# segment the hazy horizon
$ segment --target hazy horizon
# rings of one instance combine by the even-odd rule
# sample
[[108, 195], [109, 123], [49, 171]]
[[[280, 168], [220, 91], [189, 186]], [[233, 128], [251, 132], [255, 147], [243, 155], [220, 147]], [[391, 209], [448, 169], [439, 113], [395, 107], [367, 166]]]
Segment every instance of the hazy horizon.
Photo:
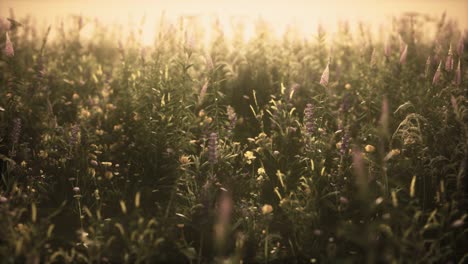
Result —
[[246, 29], [247, 35], [251, 35], [253, 31], [253, 21], [260, 17], [266, 20], [276, 32], [283, 32], [290, 24], [299, 27], [306, 35], [315, 32], [319, 23], [327, 30], [333, 30], [340, 21], [349, 21], [352, 25], [362, 21], [372, 26], [376, 33], [381, 26], [391, 21], [391, 17], [400, 15], [405, 12], [416, 12], [436, 16], [446, 12], [448, 18], [457, 20], [461, 29], [468, 29], [468, 18], [465, 13], [468, 8], [468, 1], [457, 0], [445, 1], [428, 0], [402, 1], [390, 1], [386, 0], [380, 1], [363, 0], [359, 1], [343, 1], [333, 0], [324, 2], [296, 0], [271, 2], [263, 0], [252, 1], [240, 0], [235, 2], [227, 1], [203, 0], [199, 1], [177, 0], [170, 1], [128, 0], [121, 1], [55, 0], [5, 0], [0, 3], [0, 16], [8, 16], [10, 7], [14, 10], [16, 17], [24, 17], [31, 14], [40, 25], [53, 24], [70, 14], [80, 14], [86, 17], [97, 18], [105, 24], [112, 24], [133, 25], [138, 24], [142, 17], [146, 17], [146, 22], [143, 28], [145, 32], [145, 42], [150, 43], [154, 38], [155, 32], [154, 28], [162, 13], [169, 19], [174, 19], [181, 16], [202, 18], [204, 24], [208, 25], [218, 18], [228, 35], [233, 17], [247, 25]]

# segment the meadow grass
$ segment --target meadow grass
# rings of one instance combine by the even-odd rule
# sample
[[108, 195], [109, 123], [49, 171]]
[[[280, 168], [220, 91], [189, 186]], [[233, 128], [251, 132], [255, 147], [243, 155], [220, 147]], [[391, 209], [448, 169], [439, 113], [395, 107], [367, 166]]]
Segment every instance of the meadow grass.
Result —
[[[383, 39], [370, 34], [368, 25], [360, 24], [356, 32], [351, 32], [347, 23], [341, 24], [337, 33], [332, 35], [320, 28], [316, 35], [303, 37], [292, 29], [279, 38], [273, 35], [267, 23], [259, 22], [254, 36], [247, 40], [242, 38], [242, 26], [228, 38], [216, 22], [209, 45], [202, 44], [204, 29], [162, 20], [153, 46], [143, 46], [138, 28], [127, 38], [119, 38], [118, 29], [105, 26], [86, 18], [72, 17], [70, 26], [55, 26], [46, 30], [34, 27], [29, 20], [1, 20], [0, 95], [0, 261], [5, 263], [465, 263], [468, 259], [466, 174], [468, 157], [467, 63], [464, 34], [450, 19], [407, 14], [395, 19]], [[81, 33], [84, 26], [96, 28], [90, 40], [83, 40]]]

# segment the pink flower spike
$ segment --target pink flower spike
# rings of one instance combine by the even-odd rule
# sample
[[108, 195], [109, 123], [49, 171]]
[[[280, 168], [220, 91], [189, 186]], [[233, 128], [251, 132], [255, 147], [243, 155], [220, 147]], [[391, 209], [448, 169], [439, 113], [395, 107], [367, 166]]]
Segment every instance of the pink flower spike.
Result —
[[399, 45], [400, 53], [401, 55], [404, 50], [406, 45], [406, 44], [403, 40], [400, 34], [399, 39]]
[[329, 79], [329, 65], [328, 63], [325, 69], [322, 74], [320, 82], [320, 84], [326, 87], [328, 85]]
[[457, 49], [458, 55], [460, 57], [462, 56], [464, 49], [464, 38], [463, 34], [460, 38]]
[[406, 63], [407, 53], [408, 46], [406, 43], [405, 46], [402, 53], [401, 52], [400, 60], [400, 64], [404, 64]]
[[434, 75], [432, 84], [434, 85], [437, 84], [440, 78], [441, 74], [442, 61], [440, 61], [439, 65], [435, 74]]
[[391, 54], [391, 50], [389, 42], [389, 39], [385, 42], [384, 47], [384, 53], [386, 57], [389, 57]]
[[13, 57], [14, 55], [14, 50], [13, 45], [9, 37], [8, 31], [6, 34], [6, 39], [4, 52], [7, 57]]
[[455, 74], [455, 79], [454, 81], [455, 85], [459, 86], [461, 83], [461, 62], [459, 58], [457, 68]]
[[209, 82], [207, 80], [204, 85], [202, 87], [199, 94], [199, 106], [202, 103], [205, 97], [207, 90]]
[[445, 67], [446, 71], [451, 71], [453, 68], [453, 56], [452, 47], [451, 44], [448, 52], [448, 55], [446, 59]]

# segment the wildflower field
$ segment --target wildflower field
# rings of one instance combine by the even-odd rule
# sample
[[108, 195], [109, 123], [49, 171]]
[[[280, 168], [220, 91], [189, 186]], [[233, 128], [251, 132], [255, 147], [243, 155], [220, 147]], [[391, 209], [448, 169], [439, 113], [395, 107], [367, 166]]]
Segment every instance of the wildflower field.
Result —
[[[27, 18], [1, 18], [0, 23], [0, 263], [468, 263], [467, 162], [468, 158], [467, 53], [463, 48], [468, 36], [448, 16], [434, 17], [408, 13], [389, 21], [388, 29], [376, 35], [369, 32], [370, 25], [341, 23], [337, 31], [332, 33], [320, 28], [311, 36], [305, 36], [292, 27], [279, 37], [273, 34], [267, 21], [258, 20], [253, 38], [244, 38], [242, 25], [235, 26], [232, 36], [227, 36], [219, 24], [213, 23], [209, 40], [204, 42], [205, 28], [181, 20], [161, 19], [154, 45], [143, 45], [138, 25], [129, 37], [121, 37], [119, 30], [85, 17], [70, 17], [66, 24], [38, 28]], [[95, 28], [90, 38], [83, 38], [83, 27]]]

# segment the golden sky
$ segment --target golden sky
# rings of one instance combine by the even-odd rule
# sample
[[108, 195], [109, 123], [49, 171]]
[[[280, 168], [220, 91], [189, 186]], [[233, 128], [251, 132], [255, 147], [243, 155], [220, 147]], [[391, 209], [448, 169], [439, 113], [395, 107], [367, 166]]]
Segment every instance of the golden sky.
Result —
[[335, 27], [337, 22], [347, 20], [352, 23], [358, 21], [369, 22], [378, 30], [379, 25], [389, 22], [389, 17], [409, 11], [435, 15], [440, 15], [446, 10], [448, 17], [458, 20], [461, 28], [468, 29], [468, 0], [347, 0], [290, 0], [284, 1], [274, 0], [144, 0], [6, 0], [0, 0], [0, 16], [8, 16], [9, 8], [13, 8], [17, 17], [21, 17], [30, 14], [34, 16], [42, 23], [52, 24], [68, 14], [80, 14], [91, 17], [97, 17], [101, 22], [127, 24], [132, 20], [136, 25], [142, 16], [146, 15], [147, 22], [144, 28], [147, 43], [154, 35], [154, 26], [163, 10], [168, 18], [174, 18], [181, 16], [200, 16], [212, 21], [217, 15], [223, 25], [230, 25], [230, 17], [236, 17], [242, 19], [248, 25], [260, 16], [269, 22], [280, 34], [288, 24], [298, 25], [306, 33], [315, 32], [319, 23], [329, 30]]

